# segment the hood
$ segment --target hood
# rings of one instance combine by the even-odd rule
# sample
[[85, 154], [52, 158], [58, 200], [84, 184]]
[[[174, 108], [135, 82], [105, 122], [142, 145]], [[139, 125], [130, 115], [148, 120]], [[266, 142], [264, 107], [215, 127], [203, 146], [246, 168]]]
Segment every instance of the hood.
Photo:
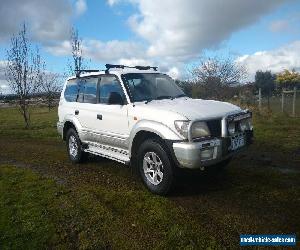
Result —
[[155, 110], [161, 110], [174, 112], [179, 114], [185, 117], [190, 120], [204, 119], [211, 118], [221, 117], [241, 111], [241, 110], [238, 106], [225, 102], [210, 100], [194, 99], [183, 97], [185, 98], [179, 98], [172, 100], [168, 99], [160, 100], [154, 100], [146, 104], [141, 104], [149, 107], [146, 108], [152, 108]]

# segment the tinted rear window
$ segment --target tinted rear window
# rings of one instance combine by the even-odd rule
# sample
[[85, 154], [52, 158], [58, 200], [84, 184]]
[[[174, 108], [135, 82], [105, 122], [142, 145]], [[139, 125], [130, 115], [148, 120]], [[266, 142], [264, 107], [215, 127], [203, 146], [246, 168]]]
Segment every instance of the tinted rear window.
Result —
[[69, 80], [66, 87], [64, 94], [64, 96], [66, 100], [66, 101], [71, 102], [76, 102], [77, 97], [78, 93], [78, 89], [79, 87], [76, 80]]
[[84, 101], [86, 103], [93, 103], [93, 104], [97, 103], [97, 86], [98, 78], [89, 78], [85, 80]]

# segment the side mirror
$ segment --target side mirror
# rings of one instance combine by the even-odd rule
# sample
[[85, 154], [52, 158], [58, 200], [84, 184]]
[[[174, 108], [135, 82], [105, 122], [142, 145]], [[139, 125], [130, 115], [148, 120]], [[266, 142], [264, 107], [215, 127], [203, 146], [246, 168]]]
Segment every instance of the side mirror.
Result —
[[108, 99], [108, 104], [113, 105], [124, 105], [124, 101], [122, 95], [121, 97], [120, 93], [116, 92], [111, 92]]

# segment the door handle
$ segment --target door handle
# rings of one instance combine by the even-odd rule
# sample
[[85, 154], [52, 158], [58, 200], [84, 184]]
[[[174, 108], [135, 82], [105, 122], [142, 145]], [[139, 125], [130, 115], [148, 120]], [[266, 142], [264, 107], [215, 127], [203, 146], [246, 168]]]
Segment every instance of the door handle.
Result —
[[79, 110], [75, 110], [75, 115], [78, 115], [79, 114]]
[[101, 114], [97, 114], [97, 118], [98, 120], [102, 120], [102, 115]]

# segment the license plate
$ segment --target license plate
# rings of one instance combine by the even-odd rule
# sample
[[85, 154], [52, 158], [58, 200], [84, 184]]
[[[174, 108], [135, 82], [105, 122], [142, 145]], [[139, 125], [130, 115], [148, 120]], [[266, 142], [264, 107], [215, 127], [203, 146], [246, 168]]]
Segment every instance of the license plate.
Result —
[[230, 150], [234, 150], [233, 151], [238, 149], [244, 146], [245, 144], [245, 139], [243, 135], [242, 135], [235, 137], [231, 138], [231, 143]]

